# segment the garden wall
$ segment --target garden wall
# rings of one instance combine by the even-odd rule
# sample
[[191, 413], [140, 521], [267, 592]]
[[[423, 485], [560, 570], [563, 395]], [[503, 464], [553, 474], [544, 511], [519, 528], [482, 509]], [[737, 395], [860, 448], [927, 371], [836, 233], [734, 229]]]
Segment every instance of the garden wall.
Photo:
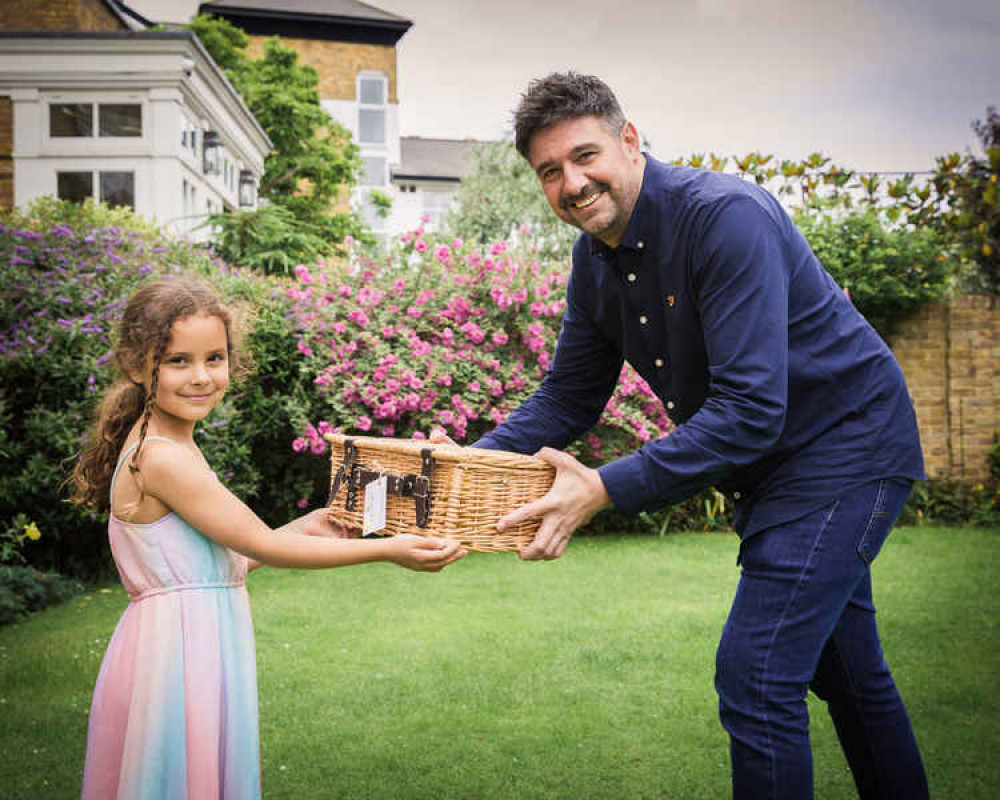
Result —
[[905, 374], [916, 409], [928, 476], [980, 483], [988, 477], [988, 457], [995, 433], [1000, 429], [1000, 314], [996, 295], [966, 295], [953, 298], [950, 304], [927, 306], [905, 322], [893, 341], [893, 350]]

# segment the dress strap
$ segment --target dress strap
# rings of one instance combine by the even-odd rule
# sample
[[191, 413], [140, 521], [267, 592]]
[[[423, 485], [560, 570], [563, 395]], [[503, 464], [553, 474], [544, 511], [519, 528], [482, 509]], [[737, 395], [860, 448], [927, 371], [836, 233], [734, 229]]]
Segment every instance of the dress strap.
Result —
[[[137, 440], [122, 452], [114, 470], [109, 488], [109, 507], [112, 501], [114, 485], [121, 467], [133, 450], [136, 449], [140, 442]], [[158, 440], [171, 442], [172, 440], [166, 437], [158, 436], [147, 436], [144, 441], [149, 441]]]

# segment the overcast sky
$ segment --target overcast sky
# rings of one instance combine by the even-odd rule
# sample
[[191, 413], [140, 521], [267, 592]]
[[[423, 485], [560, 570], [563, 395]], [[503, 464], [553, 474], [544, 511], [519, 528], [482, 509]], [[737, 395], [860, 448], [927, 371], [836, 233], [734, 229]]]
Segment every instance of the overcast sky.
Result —
[[[552, 71], [570, 69], [599, 75], [614, 89], [627, 114], [649, 139], [654, 154], [662, 158], [710, 152], [728, 156], [757, 150], [796, 160], [818, 149], [839, 164], [857, 170], [895, 171], [932, 169], [935, 155], [980, 148], [969, 124], [984, 117], [988, 105], [1000, 106], [1000, 2], [994, 0], [549, 0], [375, 0], [370, 4], [414, 22], [398, 45], [401, 134], [448, 138], [500, 138], [509, 128], [510, 114], [527, 82]], [[171, 21], [198, 4], [189, 0], [131, 0], [132, 7], [156, 20]]]

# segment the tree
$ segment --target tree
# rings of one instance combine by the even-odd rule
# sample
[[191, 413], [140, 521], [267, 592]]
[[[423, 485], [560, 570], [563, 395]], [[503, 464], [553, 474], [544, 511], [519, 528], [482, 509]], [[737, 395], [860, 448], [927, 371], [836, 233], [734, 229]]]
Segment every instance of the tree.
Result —
[[[259, 258], [260, 251], [247, 243], [256, 242], [269, 253], [284, 248], [286, 257], [280, 263], [294, 263], [314, 255], [316, 237], [331, 246], [349, 235], [365, 236], [364, 226], [354, 214], [334, 212], [334, 205], [341, 193], [357, 183], [361, 168], [359, 149], [352, 141], [350, 132], [333, 120], [321, 107], [318, 91], [318, 74], [311, 66], [299, 64], [296, 52], [275, 38], [267, 41], [260, 59], [249, 59], [245, 52], [250, 37], [227, 21], [206, 15], [197, 15], [189, 26], [235, 87], [275, 146], [267, 158], [258, 194], [265, 203], [259, 211], [212, 215], [211, 224], [221, 231], [220, 242], [226, 258], [271, 269], [277, 261]], [[283, 242], [259, 239], [242, 234], [249, 225], [259, 231], [282, 230]], [[310, 246], [298, 253], [294, 241], [308, 241]], [[251, 249], [231, 250], [241, 242]]]
[[995, 107], [989, 106], [984, 121], [976, 121], [971, 124], [983, 147], [983, 156], [952, 154], [938, 158], [936, 171], [931, 181], [937, 197], [910, 218], [916, 223], [931, 225], [941, 232], [947, 240], [956, 244], [965, 264], [960, 277], [965, 290], [975, 292], [1000, 293], [1000, 115]]
[[473, 151], [474, 167], [462, 180], [453, 206], [445, 220], [445, 229], [450, 233], [481, 244], [507, 238], [522, 225], [530, 225], [546, 256], [567, 256], [579, 232], [555, 216], [539, 186], [538, 180], [531, 168], [508, 141], [480, 143]]

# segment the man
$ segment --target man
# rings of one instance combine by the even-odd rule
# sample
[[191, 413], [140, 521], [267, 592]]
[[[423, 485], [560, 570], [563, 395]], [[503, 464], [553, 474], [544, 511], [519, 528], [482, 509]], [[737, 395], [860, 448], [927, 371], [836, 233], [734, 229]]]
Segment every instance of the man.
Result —
[[[716, 680], [722, 722], [729, 734], [735, 798], [812, 798], [812, 765], [805, 698], [809, 688], [826, 701], [862, 798], [926, 798], [927, 780], [908, 717], [882, 654], [875, 621], [869, 568], [905, 502], [912, 481], [925, 477], [915, 417], [902, 374], [888, 348], [829, 277], [777, 201], [763, 189], [730, 176], [662, 164], [640, 151], [638, 135], [604, 82], [569, 72], [531, 83], [514, 115], [516, 146], [535, 171], [549, 203], [560, 218], [584, 231], [575, 244], [563, 327], [549, 373], [537, 391], [477, 446], [535, 453], [558, 467], [555, 483], [546, 497], [506, 514], [500, 527], [541, 515], [540, 532], [522, 554], [523, 559], [559, 557], [575, 529], [602, 508], [613, 506], [625, 514], [660, 508], [715, 484], [733, 499], [743, 572], [717, 654]], [[673, 433], [595, 471], [560, 450], [598, 421], [626, 358], [661, 399], [676, 426]]]

